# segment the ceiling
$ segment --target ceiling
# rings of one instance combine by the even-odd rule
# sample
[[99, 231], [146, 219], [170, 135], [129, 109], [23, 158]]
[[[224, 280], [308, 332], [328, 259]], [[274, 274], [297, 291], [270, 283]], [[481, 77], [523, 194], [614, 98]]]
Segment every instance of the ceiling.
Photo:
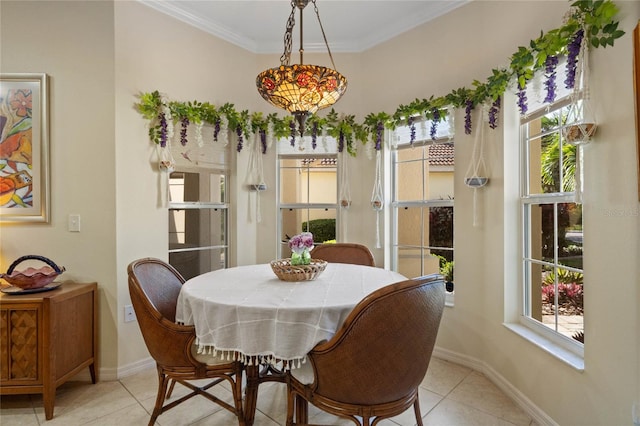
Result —
[[[472, 0], [317, 0], [316, 4], [331, 52], [361, 52], [448, 12]], [[254, 53], [282, 53], [284, 49], [283, 39], [287, 20], [291, 11], [291, 2], [287, 0], [138, 0], [143, 4], [232, 43]], [[304, 30], [304, 52], [327, 52], [312, 1], [303, 10]], [[292, 52], [297, 53], [299, 47], [300, 17], [296, 8]]]

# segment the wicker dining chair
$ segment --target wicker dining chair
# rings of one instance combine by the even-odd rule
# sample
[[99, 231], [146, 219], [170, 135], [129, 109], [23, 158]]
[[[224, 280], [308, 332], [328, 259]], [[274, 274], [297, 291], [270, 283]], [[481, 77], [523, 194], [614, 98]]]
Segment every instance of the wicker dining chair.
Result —
[[417, 424], [422, 425], [418, 395], [418, 388], [427, 371], [435, 343], [445, 302], [445, 289], [443, 277], [435, 274], [386, 286], [365, 297], [347, 317], [344, 324], [330, 340], [316, 345], [308, 355], [309, 361], [300, 369], [293, 369], [287, 377], [288, 391], [287, 426], [308, 423], [308, 402], [324, 411], [348, 419], [359, 425], [377, 424], [380, 420], [398, 415], [413, 405]]
[[325, 244], [317, 246], [310, 253], [312, 258], [324, 260], [331, 263], [341, 263], [356, 264], [368, 266], [375, 266], [375, 260], [370, 250], [365, 245], [354, 243], [336, 243], [334, 244]]
[[[235, 361], [227, 361], [211, 365], [208, 360], [192, 353], [196, 337], [194, 326], [179, 325], [175, 323], [176, 306], [179, 293], [185, 280], [172, 266], [158, 259], [145, 258], [134, 261], [128, 265], [128, 279], [131, 301], [147, 348], [156, 362], [159, 384], [155, 405], [149, 421], [149, 426], [153, 425], [159, 415], [196, 395], [200, 395], [230, 411], [237, 417], [239, 425], [245, 425], [242, 407], [242, 363]], [[233, 395], [233, 406], [206, 391], [224, 381], [229, 382]], [[176, 382], [188, 387], [192, 392], [165, 405], [165, 400], [170, 397]], [[188, 381], [202, 379], [211, 379], [206, 385], [198, 387]]]

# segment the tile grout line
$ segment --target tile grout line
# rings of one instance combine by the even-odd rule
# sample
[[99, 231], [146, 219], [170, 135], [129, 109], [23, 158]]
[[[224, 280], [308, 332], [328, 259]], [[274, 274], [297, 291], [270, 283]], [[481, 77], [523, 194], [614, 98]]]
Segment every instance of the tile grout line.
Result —
[[[459, 385], [475, 371], [472, 368], [465, 376], [461, 378], [459, 382], [448, 391], [445, 395], [441, 395], [441, 399], [426, 413], [424, 413], [421, 417], [423, 420], [441, 404]], [[466, 404], [462, 404], [464, 405], [476, 409]], [[426, 388], [422, 388], [428, 391], [430, 391]], [[450, 400], [458, 403], [458, 401]], [[436, 393], [431, 391], [429, 392]]]

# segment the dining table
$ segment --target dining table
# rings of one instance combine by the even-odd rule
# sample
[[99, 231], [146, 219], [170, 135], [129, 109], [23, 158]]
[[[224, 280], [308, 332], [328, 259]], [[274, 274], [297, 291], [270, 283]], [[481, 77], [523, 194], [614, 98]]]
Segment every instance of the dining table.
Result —
[[207, 354], [214, 359], [240, 360], [245, 366], [246, 378], [244, 411], [245, 425], [251, 426], [254, 422], [259, 384], [268, 381], [285, 381], [286, 370], [300, 367], [306, 360], [307, 353], [317, 344], [330, 339], [342, 325], [353, 308], [367, 295], [384, 286], [408, 279], [397, 272], [377, 267], [338, 263], [328, 263], [325, 269], [315, 279], [306, 281], [286, 281], [278, 278], [269, 264], [247, 265], [211, 271], [189, 279], [183, 285], [178, 298], [176, 313], [176, 322], [195, 327], [197, 351], [201, 354]]

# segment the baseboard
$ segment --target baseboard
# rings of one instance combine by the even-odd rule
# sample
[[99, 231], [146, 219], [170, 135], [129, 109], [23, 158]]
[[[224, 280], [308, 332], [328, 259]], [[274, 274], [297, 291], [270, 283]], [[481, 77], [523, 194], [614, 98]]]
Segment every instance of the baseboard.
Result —
[[442, 359], [467, 367], [480, 372], [484, 371], [485, 363], [473, 357], [437, 347], [433, 350], [433, 356]]
[[433, 356], [441, 359], [465, 366], [481, 373], [499, 388], [504, 393], [508, 396], [540, 426], [558, 426], [558, 424], [519, 390], [514, 386], [493, 368], [485, 362], [472, 357], [442, 348], [436, 347], [433, 352]]
[[154, 359], [152, 357], [148, 357], [141, 360], [128, 364], [124, 366], [121, 366], [116, 369], [100, 369], [100, 375], [101, 379], [106, 381], [111, 380], [117, 380], [136, 374], [140, 372], [151, 368], [155, 368], [156, 364]]
[[[155, 368], [156, 364], [152, 357], [148, 357], [143, 359], [119, 368], [105, 368], [103, 367], [98, 369], [99, 381], [115, 381], [151, 368]], [[75, 375], [73, 380], [86, 381], [90, 381], [91, 379], [88, 368]]]

